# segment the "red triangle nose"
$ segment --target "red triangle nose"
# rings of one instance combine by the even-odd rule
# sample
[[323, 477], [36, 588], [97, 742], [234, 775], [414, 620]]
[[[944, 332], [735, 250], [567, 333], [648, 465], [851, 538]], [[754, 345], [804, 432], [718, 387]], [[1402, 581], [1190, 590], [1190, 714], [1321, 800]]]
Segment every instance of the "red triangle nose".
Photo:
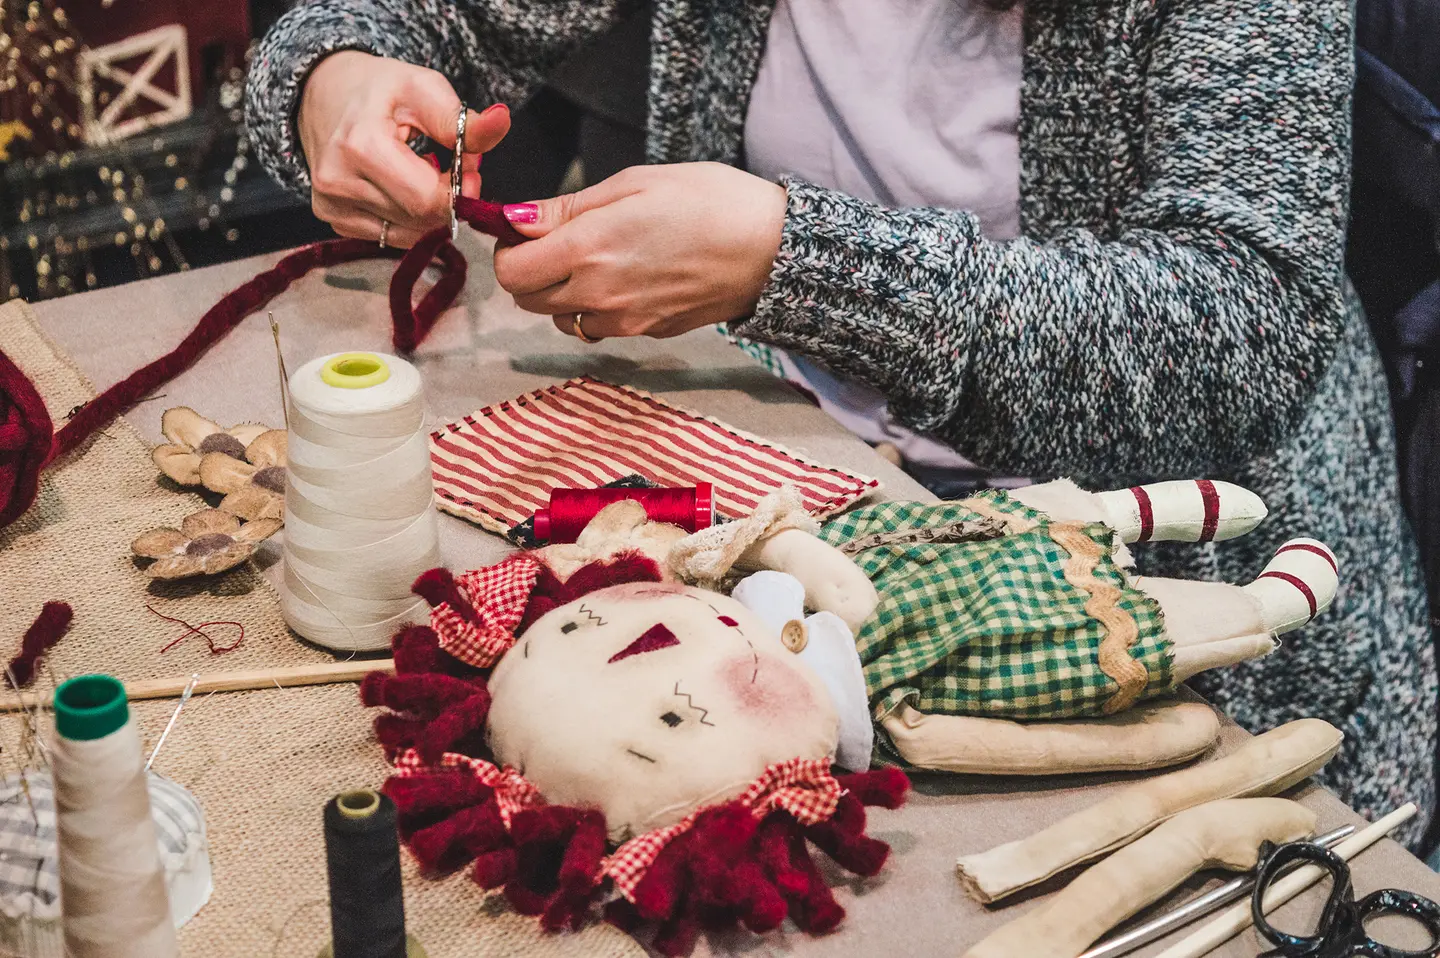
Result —
[[607, 663], [613, 663], [628, 657], [677, 645], [679, 641], [671, 630], [663, 624], [657, 623], [628, 645], [609, 659]]

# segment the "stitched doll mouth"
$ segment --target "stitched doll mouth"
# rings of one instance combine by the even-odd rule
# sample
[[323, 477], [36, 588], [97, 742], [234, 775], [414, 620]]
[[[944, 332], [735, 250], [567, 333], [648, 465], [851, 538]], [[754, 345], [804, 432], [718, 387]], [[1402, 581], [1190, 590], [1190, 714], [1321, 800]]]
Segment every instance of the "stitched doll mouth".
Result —
[[628, 657], [679, 645], [679, 641], [672, 631], [662, 623], [657, 623], [608, 660], [607, 664], [612, 664]]

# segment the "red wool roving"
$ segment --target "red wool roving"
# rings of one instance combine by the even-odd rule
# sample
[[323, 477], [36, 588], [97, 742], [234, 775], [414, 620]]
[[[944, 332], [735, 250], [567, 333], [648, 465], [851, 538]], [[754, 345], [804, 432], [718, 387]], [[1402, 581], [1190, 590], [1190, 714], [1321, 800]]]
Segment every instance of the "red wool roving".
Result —
[[[0, 350], [0, 529], [10, 524], [34, 503], [43, 468], [73, 450], [114, 418], [188, 368], [247, 317], [257, 311], [314, 268], [373, 258], [401, 258], [390, 287], [394, 347], [408, 354], [422, 342], [442, 312], [452, 304], [466, 282], [465, 257], [449, 241], [448, 228], [427, 234], [409, 251], [383, 247], [369, 240], [343, 239], [320, 242], [299, 249], [219, 300], [175, 349], [139, 369], [85, 404], [57, 434], [39, 392], [15, 363]], [[477, 229], [511, 245], [526, 240], [505, 220], [501, 204], [462, 197], [457, 204], [457, 215]], [[440, 276], [417, 305], [412, 302], [414, 288], [425, 268], [438, 259]]]
[[534, 531], [537, 541], [555, 543], [573, 543], [595, 515], [611, 503], [627, 500], [640, 501], [650, 520], [678, 525], [690, 533], [710, 527], [714, 523], [713, 488], [710, 483], [699, 483], [693, 488], [634, 488], [556, 489], [551, 492], [549, 508], [536, 511], [534, 518]]

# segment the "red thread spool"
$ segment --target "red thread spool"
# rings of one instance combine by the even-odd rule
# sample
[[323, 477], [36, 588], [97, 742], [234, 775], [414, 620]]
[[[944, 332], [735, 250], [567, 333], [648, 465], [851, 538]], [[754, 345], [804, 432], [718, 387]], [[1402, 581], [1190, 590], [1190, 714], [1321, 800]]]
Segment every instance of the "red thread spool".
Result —
[[714, 522], [713, 489], [711, 483], [699, 483], [695, 487], [677, 488], [630, 488], [556, 489], [551, 492], [549, 508], [535, 512], [533, 527], [536, 539], [542, 542], [557, 543], [574, 543], [591, 519], [605, 507], [615, 502], [629, 500], [640, 502], [651, 520], [674, 524], [690, 532], [710, 527]]

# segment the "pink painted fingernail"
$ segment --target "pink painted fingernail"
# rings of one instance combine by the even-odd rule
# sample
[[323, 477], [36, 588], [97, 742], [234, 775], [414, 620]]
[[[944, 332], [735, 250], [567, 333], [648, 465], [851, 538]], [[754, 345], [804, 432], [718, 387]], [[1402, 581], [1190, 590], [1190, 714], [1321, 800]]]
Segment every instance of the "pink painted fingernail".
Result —
[[487, 115], [497, 110], [504, 110], [508, 111], [508, 107], [503, 103], [496, 103], [486, 108], [481, 114], [482, 116]]
[[508, 204], [503, 207], [503, 214], [508, 221], [514, 224], [532, 224], [538, 222], [539, 212], [538, 206], [533, 203], [521, 203], [519, 204]]

